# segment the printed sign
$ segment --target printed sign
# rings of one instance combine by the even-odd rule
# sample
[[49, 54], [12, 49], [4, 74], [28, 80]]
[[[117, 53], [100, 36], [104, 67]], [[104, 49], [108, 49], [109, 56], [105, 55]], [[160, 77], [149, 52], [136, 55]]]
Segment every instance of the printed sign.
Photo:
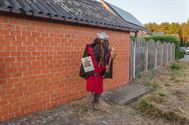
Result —
[[84, 71], [87, 72], [94, 71], [94, 68], [92, 60], [90, 56], [83, 58], [82, 59], [82, 64], [84, 68]]

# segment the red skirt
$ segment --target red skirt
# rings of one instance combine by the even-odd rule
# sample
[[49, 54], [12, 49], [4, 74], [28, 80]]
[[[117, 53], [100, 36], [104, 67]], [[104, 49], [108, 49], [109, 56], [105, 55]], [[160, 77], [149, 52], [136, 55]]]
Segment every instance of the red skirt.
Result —
[[88, 78], [87, 79], [86, 83], [87, 81], [86, 87], [88, 92], [94, 92], [94, 94], [99, 94], [103, 93], [103, 76], [91, 76]]

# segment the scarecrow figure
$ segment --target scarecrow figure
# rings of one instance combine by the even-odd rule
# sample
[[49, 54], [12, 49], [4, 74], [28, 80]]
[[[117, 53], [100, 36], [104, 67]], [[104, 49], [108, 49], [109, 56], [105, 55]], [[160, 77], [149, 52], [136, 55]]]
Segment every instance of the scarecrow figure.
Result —
[[115, 50], [109, 46], [108, 35], [107, 37], [106, 33], [102, 32], [103, 33], [98, 33], [97, 38], [91, 44], [87, 44], [85, 50], [82, 60], [83, 61], [80, 70], [80, 76], [85, 78], [86, 80], [87, 99], [86, 97], [87, 105], [87, 110], [89, 110], [100, 109], [103, 104], [101, 103], [103, 103], [100, 99], [100, 97], [103, 92], [103, 79], [106, 78], [112, 78], [112, 74], [113, 60], [115, 57]]

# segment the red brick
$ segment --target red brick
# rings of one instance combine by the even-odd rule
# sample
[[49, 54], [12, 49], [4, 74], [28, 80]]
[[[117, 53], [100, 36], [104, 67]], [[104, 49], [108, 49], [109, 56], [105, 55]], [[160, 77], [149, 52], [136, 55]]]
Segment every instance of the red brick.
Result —
[[7, 51], [16, 51], [17, 48], [14, 46], [7, 46], [5, 47]]
[[36, 51], [37, 48], [35, 47], [29, 46], [28, 49], [28, 51]]
[[0, 57], [6, 57], [11, 56], [11, 53], [9, 52], [0, 52]]
[[0, 34], [0, 41], [4, 40], [5, 36], [4, 38], [5, 35], [4, 34]]
[[19, 31], [26, 31], [26, 26], [22, 25], [16, 25], [16, 30]]
[[18, 46], [17, 49], [17, 51], [22, 51], [22, 52], [27, 50], [27, 47]]
[[0, 34], [7, 35], [9, 35], [9, 31], [8, 30], [4, 30], [0, 29]]
[[31, 52], [22, 52], [21, 55], [24, 56], [31, 56]]
[[10, 67], [6, 68], [6, 73], [13, 73], [17, 72], [17, 67]]
[[32, 62], [32, 61], [36, 61], [36, 57], [27, 57], [27, 61]]
[[20, 41], [12, 41], [11, 44], [11, 46], [21, 46], [22, 44], [22, 42]]
[[22, 77], [22, 73], [14, 73], [14, 75], [13, 73], [11, 77], [13, 78]]
[[4, 79], [8, 79], [11, 78], [11, 75], [7, 73], [0, 72], [0, 80]]
[[11, 63], [16, 62], [16, 58], [14, 57], [6, 57], [5, 60], [6, 63]]
[[28, 26], [26, 27], [27, 31], [36, 31], [36, 27], [32, 26]]
[[30, 31], [22, 31], [22, 36], [31, 36], [32, 32]]
[[21, 35], [21, 32], [19, 31], [10, 31], [10, 35], [19, 36]]
[[3, 17], [4, 16], [0, 16], [0, 22], [3, 23], [8, 23], [9, 22], [9, 18]]
[[27, 37], [25, 36], [16, 36], [16, 40], [19, 41], [26, 41], [27, 39]]
[[17, 61], [21, 62], [25, 62], [26, 61], [26, 57], [17, 57]]
[[21, 53], [19, 52], [11, 52], [11, 56], [18, 56], [16, 57], [21, 56]]
[[24, 72], [28, 71], [28, 67], [18, 67], [18, 71], [20, 72]]
[[4, 25], [3, 23], [3, 28], [7, 30], [15, 30], [16, 29], [16, 25], [9, 23], [5, 23]]

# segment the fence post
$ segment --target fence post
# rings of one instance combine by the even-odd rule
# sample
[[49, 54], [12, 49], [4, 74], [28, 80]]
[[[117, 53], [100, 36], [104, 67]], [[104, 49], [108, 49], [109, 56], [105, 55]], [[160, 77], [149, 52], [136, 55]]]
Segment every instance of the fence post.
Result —
[[171, 63], [173, 60], [173, 49], [172, 51], [173, 47], [173, 44], [171, 43], [170, 47], [171, 45]]
[[164, 61], [163, 57], [164, 53], [163, 48], [163, 46], [164, 48], [163, 43], [161, 43], [162, 51], [162, 53], [161, 57], [162, 55], [161, 62], [161, 66], [163, 66], [163, 59]]
[[157, 45], [158, 44], [154, 43], [155, 47], [155, 70], [157, 67]]
[[168, 43], [166, 44], [167, 46], [167, 60], [166, 58], [167, 63], [165, 64], [169, 64], [168, 55], [169, 57], [168, 52]]
[[175, 55], [176, 49], [175, 44], [173, 44], [173, 59], [175, 62]]
[[148, 69], [148, 42], [146, 42], [146, 55], [145, 53], [146, 57], [145, 70], [147, 73]]
[[133, 80], [135, 77], [135, 66], [136, 62], [135, 64], [136, 58], [136, 40], [134, 41], [133, 50], [133, 74], [132, 72], [133, 76]]

